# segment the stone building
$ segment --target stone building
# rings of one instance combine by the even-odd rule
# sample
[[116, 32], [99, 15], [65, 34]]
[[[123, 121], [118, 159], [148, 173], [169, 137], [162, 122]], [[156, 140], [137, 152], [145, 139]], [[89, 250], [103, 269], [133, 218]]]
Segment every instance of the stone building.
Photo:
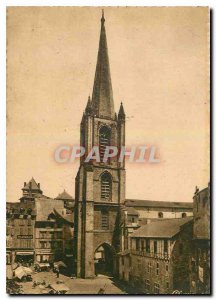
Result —
[[129, 249], [125, 250], [119, 254], [119, 278], [127, 282], [136, 288], [138, 293], [151, 294], [167, 294], [172, 293], [175, 289], [185, 293], [189, 292], [189, 262], [191, 254], [192, 228], [193, 217], [184, 217], [186, 218], [166, 219], [158, 220], [142, 226], [131, 234]]
[[138, 228], [142, 225], [144, 225], [156, 220], [165, 218], [166, 219], [179, 218], [183, 218], [193, 216], [193, 202], [171, 202], [165, 201], [143, 200], [136, 200], [126, 199], [124, 207], [122, 211], [122, 219], [123, 221], [121, 227], [122, 250], [128, 249], [128, 241], [131, 234]]
[[[111, 80], [106, 36], [104, 15], [101, 19], [101, 27], [98, 56], [93, 91], [91, 100], [89, 97], [85, 111], [82, 118], [80, 129], [80, 144], [85, 147], [88, 154], [94, 146], [99, 146], [100, 156], [100, 163], [93, 160], [86, 162], [84, 161], [85, 157], [81, 159], [79, 170], [76, 177], [75, 198], [75, 226], [74, 230], [75, 238], [76, 264], [76, 272], [78, 277], [90, 278], [95, 276], [95, 269], [101, 269], [115, 273], [116, 269], [115, 260], [115, 255], [120, 249], [120, 234], [119, 230], [120, 214], [120, 205], [124, 203], [125, 199], [125, 162], [118, 162], [117, 157], [111, 158], [107, 162], [103, 162], [104, 152], [106, 146], [116, 146], [120, 148], [125, 145], [125, 115], [122, 103], [118, 115], [115, 114]], [[103, 260], [98, 262], [97, 258], [98, 252], [103, 252]], [[95, 265], [101, 263], [100, 267]]]
[[57, 221], [54, 210], [60, 210], [61, 213], [64, 213], [65, 208], [64, 207], [64, 202], [61, 200], [48, 199], [44, 200], [43, 198], [36, 199], [35, 200], [35, 205], [37, 213], [35, 227], [35, 253], [37, 262], [53, 262], [59, 260], [63, 257], [64, 250], [63, 239], [63, 229], [61, 224]]
[[62, 200], [64, 203], [64, 207], [69, 210], [73, 211], [75, 202], [74, 198], [68, 193], [67, 193], [65, 189], [63, 192], [58, 195], [55, 199], [58, 200]]
[[193, 202], [181, 202], [165, 201], [143, 200], [139, 200], [127, 199], [125, 202], [125, 206], [129, 208], [130, 207], [134, 208], [137, 212], [139, 214], [139, 218], [145, 219], [166, 218], [179, 218], [193, 216]]
[[34, 206], [32, 202], [28, 203], [7, 203], [6, 206], [6, 260], [7, 264], [12, 264], [15, 262], [24, 261], [26, 262], [33, 261], [35, 253], [34, 248], [34, 229], [36, 214]]
[[40, 183], [36, 183], [33, 177], [28, 183], [25, 182], [22, 191], [22, 196], [19, 200], [19, 202], [7, 203], [7, 209], [6, 213], [7, 223], [6, 235], [7, 253], [7, 264], [12, 264], [15, 262], [50, 262], [61, 259], [65, 259], [70, 266], [71, 262], [67, 258], [73, 255], [73, 213], [65, 207], [65, 199], [53, 199], [43, 195], [43, 192], [40, 188]]
[[24, 182], [24, 185], [22, 189], [22, 193], [23, 193], [22, 197], [19, 199], [20, 203], [27, 203], [34, 202], [35, 197], [47, 197], [43, 195], [43, 192], [40, 187], [40, 183], [36, 183], [35, 179], [32, 176], [32, 178], [28, 183]]
[[191, 293], [198, 294], [210, 294], [210, 184], [206, 188], [200, 191], [196, 189], [193, 199], [194, 207], [194, 219], [192, 253], [190, 264], [190, 275], [191, 273], [190, 282], [190, 287]]

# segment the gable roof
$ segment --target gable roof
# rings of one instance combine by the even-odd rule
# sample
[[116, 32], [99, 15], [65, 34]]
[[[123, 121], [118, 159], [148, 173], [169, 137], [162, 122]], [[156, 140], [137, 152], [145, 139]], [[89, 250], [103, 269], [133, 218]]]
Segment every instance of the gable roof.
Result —
[[74, 215], [72, 214], [65, 214], [65, 213], [63, 214], [61, 210], [54, 208], [54, 210], [53, 210], [56, 216], [62, 219], [68, 223], [71, 223], [71, 225], [74, 221]]
[[138, 207], [158, 207], [165, 208], [163, 207], [170, 208], [188, 208], [192, 209], [193, 207], [193, 202], [177, 202], [163, 201], [145, 200], [130, 199], [126, 199], [125, 201], [125, 205], [127, 206]]
[[143, 225], [133, 233], [131, 235], [132, 238], [140, 237], [153, 238], [171, 238], [175, 236], [176, 234], [180, 232], [181, 228], [181, 226], [193, 220], [193, 217], [185, 217], [187, 218], [171, 219], [163, 219], [144, 225]]
[[46, 221], [48, 220], [48, 216], [52, 213], [54, 209], [58, 209], [60, 211], [64, 211], [64, 203], [62, 200], [50, 199], [52, 198], [46, 199], [44, 202], [44, 198], [40, 197], [42, 198], [36, 198], [35, 201], [35, 206], [37, 213], [37, 217], [36, 221]]

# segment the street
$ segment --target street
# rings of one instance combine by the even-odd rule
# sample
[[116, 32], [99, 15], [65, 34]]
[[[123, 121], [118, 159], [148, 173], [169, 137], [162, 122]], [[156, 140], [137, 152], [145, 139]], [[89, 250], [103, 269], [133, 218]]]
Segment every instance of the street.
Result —
[[[66, 285], [69, 289], [68, 294], [97, 294], [100, 289], [105, 287], [105, 294], [127, 294], [123, 287], [115, 283], [111, 277], [100, 275], [94, 279], [76, 279], [78, 278], [73, 279], [64, 275], [60, 274], [59, 278], [56, 278], [56, 274], [51, 271], [49, 272], [41, 272], [32, 274], [32, 278], [34, 278], [32, 282], [21, 282], [22, 288], [24, 294], [46, 294], [51, 290], [45, 287], [49, 285], [49, 284], [53, 284], [60, 281]], [[46, 285], [38, 285], [33, 289], [33, 282], [34, 281], [41, 282], [45, 279]]]

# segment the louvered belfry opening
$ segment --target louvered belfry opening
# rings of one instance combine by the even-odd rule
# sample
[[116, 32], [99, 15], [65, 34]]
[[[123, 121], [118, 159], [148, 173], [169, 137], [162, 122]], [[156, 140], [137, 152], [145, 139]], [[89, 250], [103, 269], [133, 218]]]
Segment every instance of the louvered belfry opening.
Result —
[[102, 210], [101, 213], [101, 229], [104, 230], [108, 230], [109, 228], [109, 215], [107, 210]]
[[112, 195], [111, 186], [111, 175], [108, 173], [104, 173], [103, 175], [102, 173], [101, 180], [101, 199], [105, 201], [111, 201], [111, 193]]
[[[100, 158], [100, 162], [103, 162], [104, 155], [106, 147], [109, 146], [110, 146], [110, 138], [111, 134], [110, 133], [110, 129], [108, 127], [104, 126], [100, 128], [99, 135], [99, 144]], [[109, 163], [109, 160], [106, 162]]]

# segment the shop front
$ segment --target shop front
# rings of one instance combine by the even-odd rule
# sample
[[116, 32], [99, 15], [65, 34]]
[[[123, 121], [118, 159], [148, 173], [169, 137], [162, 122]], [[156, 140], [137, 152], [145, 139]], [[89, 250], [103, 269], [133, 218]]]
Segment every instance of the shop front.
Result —
[[15, 262], [23, 264], [23, 263], [25, 264], [26, 263], [30, 264], [34, 262], [34, 251], [16, 251]]
[[36, 254], [36, 262], [40, 263], [44, 263], [48, 262], [51, 263], [54, 261], [54, 254], [53, 252], [39, 251]]

